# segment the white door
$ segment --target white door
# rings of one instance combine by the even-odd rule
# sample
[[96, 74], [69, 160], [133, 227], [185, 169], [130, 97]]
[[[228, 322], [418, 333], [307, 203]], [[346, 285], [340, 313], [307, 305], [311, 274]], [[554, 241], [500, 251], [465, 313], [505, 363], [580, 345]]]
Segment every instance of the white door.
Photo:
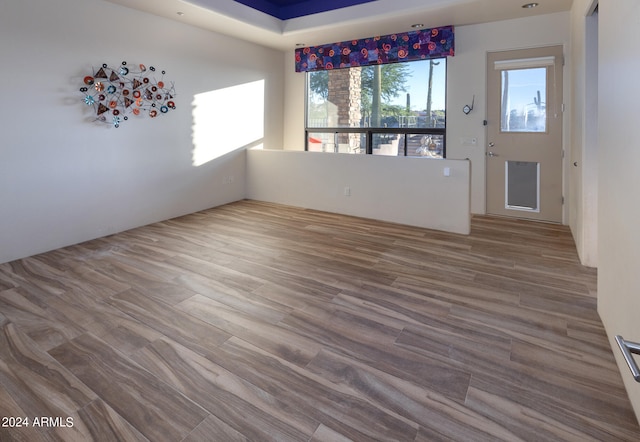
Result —
[[491, 214], [556, 222], [562, 222], [563, 206], [562, 104], [563, 54], [562, 46], [489, 53], [487, 67], [487, 113], [488, 117], [486, 157], [487, 187], [487, 213]]

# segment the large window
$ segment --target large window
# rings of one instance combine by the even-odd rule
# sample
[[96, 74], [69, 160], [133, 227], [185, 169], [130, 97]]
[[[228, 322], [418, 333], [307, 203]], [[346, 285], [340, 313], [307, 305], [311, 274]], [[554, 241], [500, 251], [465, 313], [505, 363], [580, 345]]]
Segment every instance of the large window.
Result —
[[311, 151], [402, 156], [422, 156], [440, 158], [445, 157], [446, 91], [446, 58], [309, 72], [307, 78], [306, 148]]

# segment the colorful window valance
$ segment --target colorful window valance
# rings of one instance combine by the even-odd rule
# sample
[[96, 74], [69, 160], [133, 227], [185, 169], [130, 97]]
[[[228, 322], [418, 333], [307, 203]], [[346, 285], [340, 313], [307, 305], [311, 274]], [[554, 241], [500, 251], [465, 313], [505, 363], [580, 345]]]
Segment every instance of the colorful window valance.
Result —
[[334, 69], [428, 59], [445, 57], [454, 55], [454, 26], [441, 27], [388, 35], [311, 47], [297, 48], [295, 54], [296, 72], [303, 72]]

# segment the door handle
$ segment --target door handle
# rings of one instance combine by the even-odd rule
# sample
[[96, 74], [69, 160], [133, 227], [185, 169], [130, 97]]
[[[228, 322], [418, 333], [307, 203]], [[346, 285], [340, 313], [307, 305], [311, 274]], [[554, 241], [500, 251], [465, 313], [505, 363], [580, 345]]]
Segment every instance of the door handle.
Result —
[[621, 350], [623, 354], [625, 360], [634, 378], [638, 382], [640, 382], [640, 371], [635, 361], [632, 356], [632, 354], [640, 354], [640, 344], [628, 341], [627, 341], [618, 334], [615, 339]]
[[491, 152], [487, 152], [487, 156], [491, 157], [495, 157], [499, 156], [499, 155], [495, 153], [490, 151]]
[[492, 142], [489, 142], [488, 145], [489, 147], [493, 147], [496, 145]]

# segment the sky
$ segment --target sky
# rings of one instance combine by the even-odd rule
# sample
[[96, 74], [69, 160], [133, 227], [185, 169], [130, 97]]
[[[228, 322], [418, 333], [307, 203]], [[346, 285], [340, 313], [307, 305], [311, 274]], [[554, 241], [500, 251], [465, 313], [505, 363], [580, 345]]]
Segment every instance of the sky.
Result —
[[[545, 68], [536, 68], [510, 71], [510, 89], [511, 101], [510, 106], [514, 108], [521, 108], [525, 105], [529, 105], [533, 103], [537, 90], [541, 90], [545, 101], [544, 93], [545, 89], [544, 85], [546, 72]], [[427, 90], [429, 70], [429, 61], [421, 61], [407, 63], [413, 73], [407, 84], [407, 90], [411, 95], [411, 110], [422, 110], [426, 109]], [[434, 67], [432, 99], [432, 110], [440, 110], [445, 109], [446, 91], [446, 59], [442, 59], [440, 65]], [[391, 103], [406, 106], [406, 93], [402, 93], [396, 98]]]
[[[411, 103], [411, 110], [424, 111], [426, 107], [429, 71], [429, 60], [406, 63], [411, 70], [412, 74], [407, 83], [407, 92], [410, 93]], [[445, 109], [446, 82], [446, 59], [442, 59], [435, 62], [440, 62], [440, 65], [434, 66], [433, 86], [432, 95], [432, 110], [441, 110]], [[404, 106], [406, 105], [406, 92], [401, 94], [390, 103]], [[436, 87], [440, 85], [443, 87]]]

